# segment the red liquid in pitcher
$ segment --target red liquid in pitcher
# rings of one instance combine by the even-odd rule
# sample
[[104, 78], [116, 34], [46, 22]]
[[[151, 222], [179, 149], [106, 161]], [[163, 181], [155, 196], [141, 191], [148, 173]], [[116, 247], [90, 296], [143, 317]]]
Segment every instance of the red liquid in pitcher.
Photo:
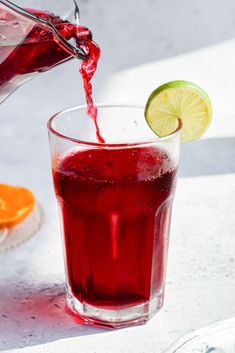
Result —
[[[0, 95], [3, 99], [18, 86], [28, 80], [34, 73], [43, 72], [71, 58], [76, 57], [63, 44], [48, 26], [36, 23], [12, 12], [0, 7]], [[99, 142], [104, 142], [100, 135], [97, 123], [97, 110], [93, 103], [91, 79], [95, 73], [100, 55], [100, 50], [96, 44], [92, 40], [92, 33], [85, 27], [77, 26], [61, 20], [59, 17], [49, 13], [31, 9], [27, 9], [31, 13], [47, 20], [54, 25], [57, 30], [66, 41], [75, 41], [75, 45], [83, 51], [87, 57], [87, 61], [82, 62], [80, 70], [83, 79], [85, 92], [88, 106], [87, 111], [88, 115], [92, 118], [96, 126], [97, 138]]]
[[118, 308], [140, 304], [159, 294], [163, 289], [166, 257], [167, 251], [172, 199], [175, 187], [176, 171], [168, 155], [163, 150], [147, 147], [130, 149], [79, 151], [74, 150], [59, 159], [57, 170], [53, 170], [55, 190], [62, 214], [69, 285], [73, 294], [80, 302], [104, 308]]

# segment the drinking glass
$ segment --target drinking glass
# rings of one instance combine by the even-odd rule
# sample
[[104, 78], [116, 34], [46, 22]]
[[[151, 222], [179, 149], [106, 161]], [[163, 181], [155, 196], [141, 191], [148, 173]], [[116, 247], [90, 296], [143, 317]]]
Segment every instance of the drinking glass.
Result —
[[69, 109], [57, 114], [51, 118], [48, 124], [54, 186], [59, 206], [66, 275], [67, 305], [71, 312], [85, 324], [98, 325], [116, 328], [145, 322], [163, 306], [165, 276], [172, 205], [176, 184], [179, 155], [181, 122], [175, 132], [165, 137], [159, 138], [152, 132], [145, 121], [143, 107], [120, 105], [98, 105], [98, 124], [105, 143], [97, 143], [93, 120], [86, 116], [86, 106]]

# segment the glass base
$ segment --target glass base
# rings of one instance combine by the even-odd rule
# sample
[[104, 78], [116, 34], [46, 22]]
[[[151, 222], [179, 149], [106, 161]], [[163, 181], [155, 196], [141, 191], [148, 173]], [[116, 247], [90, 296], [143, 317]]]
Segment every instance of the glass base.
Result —
[[151, 300], [143, 304], [129, 307], [122, 309], [115, 310], [99, 308], [85, 303], [81, 303], [77, 298], [76, 299], [70, 291], [67, 291], [67, 306], [69, 310], [70, 314], [72, 314], [79, 323], [94, 326], [104, 327], [116, 329], [122, 328], [134, 325], [141, 325], [146, 323], [154, 314], [160, 310], [163, 304], [163, 295], [162, 293]]

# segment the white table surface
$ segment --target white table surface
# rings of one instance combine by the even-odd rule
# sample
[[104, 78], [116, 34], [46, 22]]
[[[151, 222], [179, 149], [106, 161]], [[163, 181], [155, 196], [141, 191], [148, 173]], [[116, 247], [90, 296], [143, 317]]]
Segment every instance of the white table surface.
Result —
[[[107, 352], [118, 353], [159, 353], [166, 349], [173, 341], [188, 332], [209, 323], [235, 315], [235, 216], [235, 107], [234, 103], [235, 91], [235, 40], [189, 54], [120, 72], [109, 79], [100, 96], [102, 100], [144, 103], [150, 91], [163, 82], [174, 79], [185, 79], [194, 81], [203, 86], [210, 94], [214, 107], [214, 121], [204, 140], [183, 146], [182, 152], [181, 171], [174, 205], [164, 307], [147, 325], [112, 331], [77, 325], [70, 316], [64, 312], [64, 274], [56, 205], [53, 193], [49, 165], [49, 156], [45, 130], [34, 130], [27, 115], [20, 124], [16, 124], [10, 119], [1, 126], [1, 182], [25, 185], [34, 191], [45, 212], [45, 221], [42, 228], [35, 237], [19, 248], [0, 256], [0, 350], [15, 352], [22, 352], [43, 353], [74, 352], [95, 353]], [[45, 137], [36, 138], [43, 132]], [[26, 128], [32, 129], [25, 135]]]

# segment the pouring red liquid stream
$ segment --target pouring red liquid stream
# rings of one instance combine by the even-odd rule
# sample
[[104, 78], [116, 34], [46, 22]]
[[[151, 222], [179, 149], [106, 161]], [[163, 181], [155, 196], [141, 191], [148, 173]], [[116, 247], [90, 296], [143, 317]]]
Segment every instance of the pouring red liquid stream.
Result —
[[[0, 13], [1, 30], [0, 47], [0, 94], [3, 98], [13, 91], [35, 73], [47, 71], [53, 67], [75, 57], [66, 49], [52, 30], [48, 26], [30, 22], [31, 28], [24, 20], [20, 21], [20, 17], [15, 17], [14, 13], [1, 8]], [[47, 12], [30, 9], [26, 10], [42, 18], [48, 19], [55, 27], [60, 34], [68, 41], [74, 40], [78, 48], [81, 48], [87, 56], [87, 61], [82, 61], [80, 70], [83, 80], [87, 103], [87, 113], [95, 123], [97, 139], [100, 143], [104, 142], [99, 130], [97, 122], [97, 109], [93, 103], [91, 79], [96, 71], [97, 65], [100, 55], [100, 48], [94, 43], [90, 30], [85, 27], [74, 25], [66, 21], [62, 21], [59, 17]]]
[[98, 46], [92, 41], [90, 41], [86, 43], [86, 48], [90, 49], [89, 50], [89, 60], [87, 61], [83, 61], [81, 64], [80, 72], [82, 76], [84, 85], [84, 88], [86, 96], [87, 106], [87, 114], [91, 117], [95, 124], [97, 140], [101, 143], [105, 143], [104, 139], [103, 138], [100, 133], [99, 128], [97, 121], [97, 108], [94, 104], [92, 97], [92, 87], [91, 80], [97, 68], [97, 63], [99, 59], [100, 55], [100, 50]]

